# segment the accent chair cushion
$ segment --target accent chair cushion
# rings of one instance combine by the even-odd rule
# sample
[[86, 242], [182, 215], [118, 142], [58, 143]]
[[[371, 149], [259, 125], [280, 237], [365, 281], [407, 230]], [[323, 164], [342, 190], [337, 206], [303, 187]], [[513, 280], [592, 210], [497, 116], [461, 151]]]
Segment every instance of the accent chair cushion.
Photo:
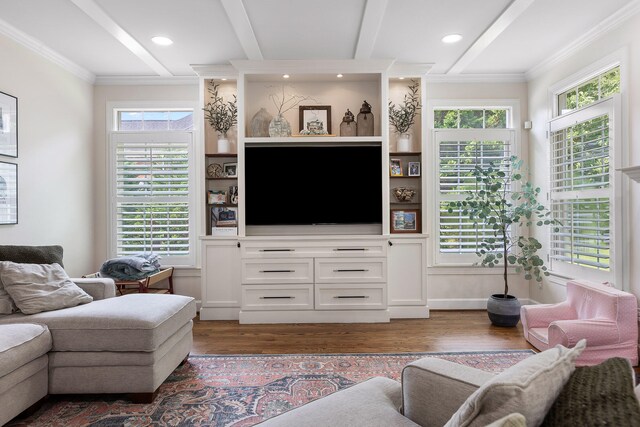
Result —
[[72, 282], [59, 264], [20, 264], [3, 260], [0, 264], [0, 278], [6, 291], [23, 314], [31, 314], [71, 307], [91, 302], [93, 298]]
[[473, 393], [447, 423], [445, 427], [452, 427], [485, 426], [512, 413], [517, 412], [523, 415], [529, 425], [539, 425], [575, 369], [575, 361], [586, 347], [586, 340], [581, 340], [572, 350], [559, 345], [553, 348], [529, 357], [489, 380]]
[[63, 267], [63, 247], [58, 245], [42, 246], [30, 246], [8, 245], [0, 245], [0, 261], [9, 261], [17, 263], [38, 264], [51, 264], [56, 263]]

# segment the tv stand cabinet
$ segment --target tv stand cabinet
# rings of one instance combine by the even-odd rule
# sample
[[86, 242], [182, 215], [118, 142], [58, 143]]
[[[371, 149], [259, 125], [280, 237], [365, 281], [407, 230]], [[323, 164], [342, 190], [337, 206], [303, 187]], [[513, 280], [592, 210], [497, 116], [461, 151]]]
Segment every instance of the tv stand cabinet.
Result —
[[388, 322], [390, 318], [407, 317], [428, 317], [425, 280], [425, 243], [423, 238], [392, 238], [381, 236], [289, 236], [285, 237], [249, 237], [232, 239], [214, 238], [203, 239], [203, 296], [200, 317], [204, 320], [236, 319], [243, 323], [313, 323]]

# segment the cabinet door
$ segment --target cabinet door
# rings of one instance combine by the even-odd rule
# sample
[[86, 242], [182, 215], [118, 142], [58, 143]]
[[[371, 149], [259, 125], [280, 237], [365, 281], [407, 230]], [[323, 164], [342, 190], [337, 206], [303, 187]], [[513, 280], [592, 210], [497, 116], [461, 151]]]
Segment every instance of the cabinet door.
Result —
[[[231, 314], [238, 311], [241, 304], [241, 270], [240, 249], [236, 240], [232, 241], [203, 241], [202, 304], [201, 317], [205, 320], [228, 318], [237, 318], [237, 313]], [[219, 308], [224, 310], [214, 310]], [[237, 310], [228, 310], [230, 308]]]
[[391, 312], [392, 317], [428, 317], [426, 277], [426, 242], [424, 238], [414, 239], [390, 239], [391, 245], [388, 249], [388, 304], [390, 308], [397, 307]]

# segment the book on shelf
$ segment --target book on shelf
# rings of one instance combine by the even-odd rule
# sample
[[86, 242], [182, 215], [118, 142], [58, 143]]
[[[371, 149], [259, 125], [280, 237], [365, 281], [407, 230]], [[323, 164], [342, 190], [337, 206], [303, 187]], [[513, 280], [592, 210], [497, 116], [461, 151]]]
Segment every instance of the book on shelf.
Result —
[[238, 208], [234, 207], [219, 207], [215, 206], [211, 208], [211, 227], [237, 227], [237, 214]]
[[212, 227], [212, 235], [225, 236], [236, 236], [237, 234], [237, 227]]

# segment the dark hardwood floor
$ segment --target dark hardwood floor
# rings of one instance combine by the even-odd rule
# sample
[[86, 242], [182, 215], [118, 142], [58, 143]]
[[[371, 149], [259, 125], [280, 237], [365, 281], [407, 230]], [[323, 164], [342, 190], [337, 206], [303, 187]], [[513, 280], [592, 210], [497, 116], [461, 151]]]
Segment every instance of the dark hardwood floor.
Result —
[[195, 321], [194, 330], [194, 341], [192, 354], [262, 354], [329, 353], [384, 353], [527, 349], [534, 349], [523, 337], [521, 324], [516, 328], [499, 328], [491, 325], [485, 311], [431, 311], [431, 319], [418, 319], [394, 320], [389, 323], [359, 324], [295, 324], [241, 325], [236, 321]]

